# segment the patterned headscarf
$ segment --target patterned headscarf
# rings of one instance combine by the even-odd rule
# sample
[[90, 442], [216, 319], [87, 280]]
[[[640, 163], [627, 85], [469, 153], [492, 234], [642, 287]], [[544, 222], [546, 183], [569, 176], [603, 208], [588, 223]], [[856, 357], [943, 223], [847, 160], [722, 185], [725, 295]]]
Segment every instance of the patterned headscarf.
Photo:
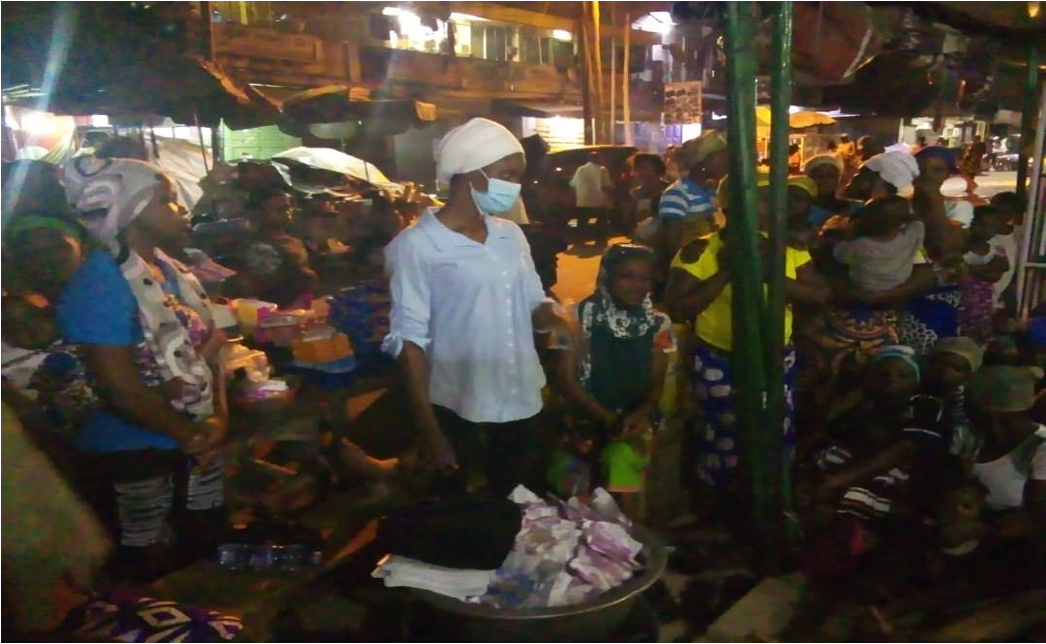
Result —
[[[630, 244], [616, 244], [607, 249], [601, 260], [596, 292], [579, 303], [577, 313], [585, 339], [591, 338], [594, 328], [599, 327], [608, 328], [616, 338], [628, 340], [641, 338], [652, 331], [656, 332], [661, 329], [663, 315], [654, 310], [650, 294], [646, 296], [640, 306], [633, 308], [622, 308], [617, 305], [610, 293], [610, 284], [613, 272], [622, 262], [638, 258], [654, 260], [653, 250], [645, 246]], [[583, 350], [579, 358], [578, 377], [583, 386], [588, 387], [592, 374], [592, 356], [588, 350]]]
[[64, 168], [64, 183], [68, 200], [80, 214], [88, 231], [95, 240], [108, 245], [143, 211], [156, 194], [156, 189], [165, 178], [163, 171], [155, 165], [132, 159], [101, 159], [88, 155], [72, 159]]
[[586, 332], [590, 331], [591, 325], [596, 324], [607, 326], [617, 338], [637, 338], [646, 334], [659, 323], [649, 293], [640, 306], [632, 309], [621, 308], [614, 301], [610, 293], [610, 284], [613, 272], [624, 261], [640, 258], [654, 261], [654, 253], [649, 247], [632, 244], [616, 244], [607, 249], [601, 260], [596, 292], [587, 300], [595, 304], [591, 309], [589, 320], [581, 319]]
[[915, 350], [910, 347], [902, 345], [893, 345], [883, 347], [876, 351], [871, 357], [871, 363], [874, 364], [883, 360], [891, 358], [899, 359], [905, 362], [913, 369], [917, 381], [921, 381], [921, 371]]

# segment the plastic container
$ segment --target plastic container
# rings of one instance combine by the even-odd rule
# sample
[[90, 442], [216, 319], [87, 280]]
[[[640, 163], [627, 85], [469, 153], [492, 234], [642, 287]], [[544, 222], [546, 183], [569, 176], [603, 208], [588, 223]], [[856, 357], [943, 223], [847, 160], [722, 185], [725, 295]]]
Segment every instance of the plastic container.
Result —
[[345, 333], [337, 333], [333, 337], [327, 338], [305, 339], [296, 340], [291, 343], [295, 358], [303, 362], [324, 363], [342, 359], [354, 355], [353, 347]]
[[239, 324], [245, 333], [253, 333], [257, 325], [260, 310], [276, 311], [278, 307], [276, 304], [255, 299], [239, 299], [234, 301]]

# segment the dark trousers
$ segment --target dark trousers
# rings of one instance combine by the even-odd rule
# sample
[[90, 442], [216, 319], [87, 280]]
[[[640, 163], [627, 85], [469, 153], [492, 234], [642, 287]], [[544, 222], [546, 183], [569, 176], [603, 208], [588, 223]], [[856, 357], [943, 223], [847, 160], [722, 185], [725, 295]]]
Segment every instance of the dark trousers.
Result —
[[485, 492], [495, 496], [506, 496], [516, 485], [523, 484], [540, 495], [544, 480], [536, 454], [537, 438], [534, 418], [502, 423], [473, 423], [462, 418], [447, 408], [434, 406], [437, 419], [444, 434], [454, 448], [459, 468], [458, 486], [467, 486], [475, 474], [482, 474], [486, 480]]
[[576, 209], [578, 225], [577, 227], [579, 232], [584, 232], [590, 229], [590, 220], [594, 219], [594, 240], [606, 243], [612, 210], [608, 208], [580, 207]]
[[190, 457], [179, 450], [146, 449], [122, 452], [84, 453], [82, 469], [85, 495], [102, 522], [109, 529], [119, 546], [111, 563], [114, 576], [144, 581], [153, 579], [192, 560], [211, 555], [226, 527], [223, 466], [220, 461], [203, 470], [193, 469]]

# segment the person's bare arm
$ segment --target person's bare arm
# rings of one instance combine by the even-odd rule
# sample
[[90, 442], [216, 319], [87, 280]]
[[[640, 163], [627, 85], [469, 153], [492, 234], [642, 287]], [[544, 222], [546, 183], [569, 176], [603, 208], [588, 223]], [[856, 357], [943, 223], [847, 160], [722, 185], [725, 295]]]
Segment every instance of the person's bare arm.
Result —
[[914, 181], [915, 193], [912, 199], [912, 206], [915, 213], [925, 224], [925, 244], [932, 257], [941, 260], [961, 254], [963, 235], [961, 227], [953, 226], [947, 216], [943, 198], [937, 185], [920, 177]]
[[811, 262], [800, 266], [797, 271], [797, 278], [794, 280], [786, 278], [784, 282], [785, 288], [785, 296], [788, 302], [801, 304], [820, 305], [827, 304], [831, 296], [831, 290], [823, 277], [816, 271]]
[[577, 378], [576, 371], [576, 362], [577, 358], [575, 352], [558, 350], [551, 352], [550, 361], [552, 365], [552, 383], [555, 390], [566, 399], [567, 403], [593, 420], [609, 427], [615, 422], [617, 416], [612, 412], [604, 407], [582, 387]]
[[403, 342], [402, 350], [397, 358], [406, 387], [412, 415], [420, 431], [425, 448], [430, 451], [430, 456], [437, 462], [439, 467], [457, 467], [456, 457], [438, 422], [431, 401], [429, 390], [429, 363], [425, 351], [415, 343], [408, 340]]
[[893, 467], [902, 466], [910, 462], [915, 453], [916, 447], [911, 441], [902, 441], [862, 461], [852, 464], [841, 470], [826, 477], [822, 487], [822, 492], [826, 494], [834, 494], [870, 477], [888, 470]]
[[912, 274], [906, 282], [895, 288], [880, 292], [856, 294], [858, 298], [870, 305], [876, 307], [891, 308], [902, 305], [912, 298], [917, 297], [932, 289], [935, 283], [935, 275], [932, 266], [928, 264], [921, 264], [914, 267]]
[[669, 273], [669, 277], [666, 293], [666, 303], [669, 315], [675, 323], [685, 323], [692, 320], [715, 300], [730, 282], [730, 274], [727, 270], [721, 269], [714, 275], [706, 280], [699, 280], [685, 270], [672, 268]]
[[684, 224], [682, 220], [672, 219], [662, 219], [661, 226], [662, 246], [665, 258], [670, 261], [680, 249], [682, 243]]
[[170, 437], [185, 446], [191, 445], [202, 428], [174, 409], [157, 388], [147, 387], [142, 380], [132, 347], [119, 346], [84, 345], [85, 363], [95, 379], [95, 391], [117, 414], [135, 426]]
[[650, 380], [644, 400], [638, 407], [630, 412], [624, 420], [623, 429], [624, 433], [628, 434], [642, 430], [649, 424], [651, 414], [660, 405], [667, 370], [669, 362], [668, 354], [658, 348], [654, 348], [651, 360], [651, 369]]

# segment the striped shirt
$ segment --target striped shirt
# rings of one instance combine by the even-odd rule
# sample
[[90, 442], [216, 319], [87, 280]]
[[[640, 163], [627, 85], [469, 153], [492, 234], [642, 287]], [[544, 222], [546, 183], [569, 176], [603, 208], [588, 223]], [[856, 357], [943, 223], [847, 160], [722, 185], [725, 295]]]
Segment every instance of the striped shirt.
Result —
[[712, 220], [716, 209], [715, 196], [713, 191], [699, 184], [687, 175], [673, 184], [662, 195], [659, 206], [658, 215], [662, 220], [686, 220], [704, 217]]
[[722, 227], [716, 218], [717, 205], [714, 191], [702, 186], [687, 175], [669, 187], [662, 196], [658, 211], [659, 219], [664, 222], [682, 222], [684, 238], [700, 238], [713, 234]]

